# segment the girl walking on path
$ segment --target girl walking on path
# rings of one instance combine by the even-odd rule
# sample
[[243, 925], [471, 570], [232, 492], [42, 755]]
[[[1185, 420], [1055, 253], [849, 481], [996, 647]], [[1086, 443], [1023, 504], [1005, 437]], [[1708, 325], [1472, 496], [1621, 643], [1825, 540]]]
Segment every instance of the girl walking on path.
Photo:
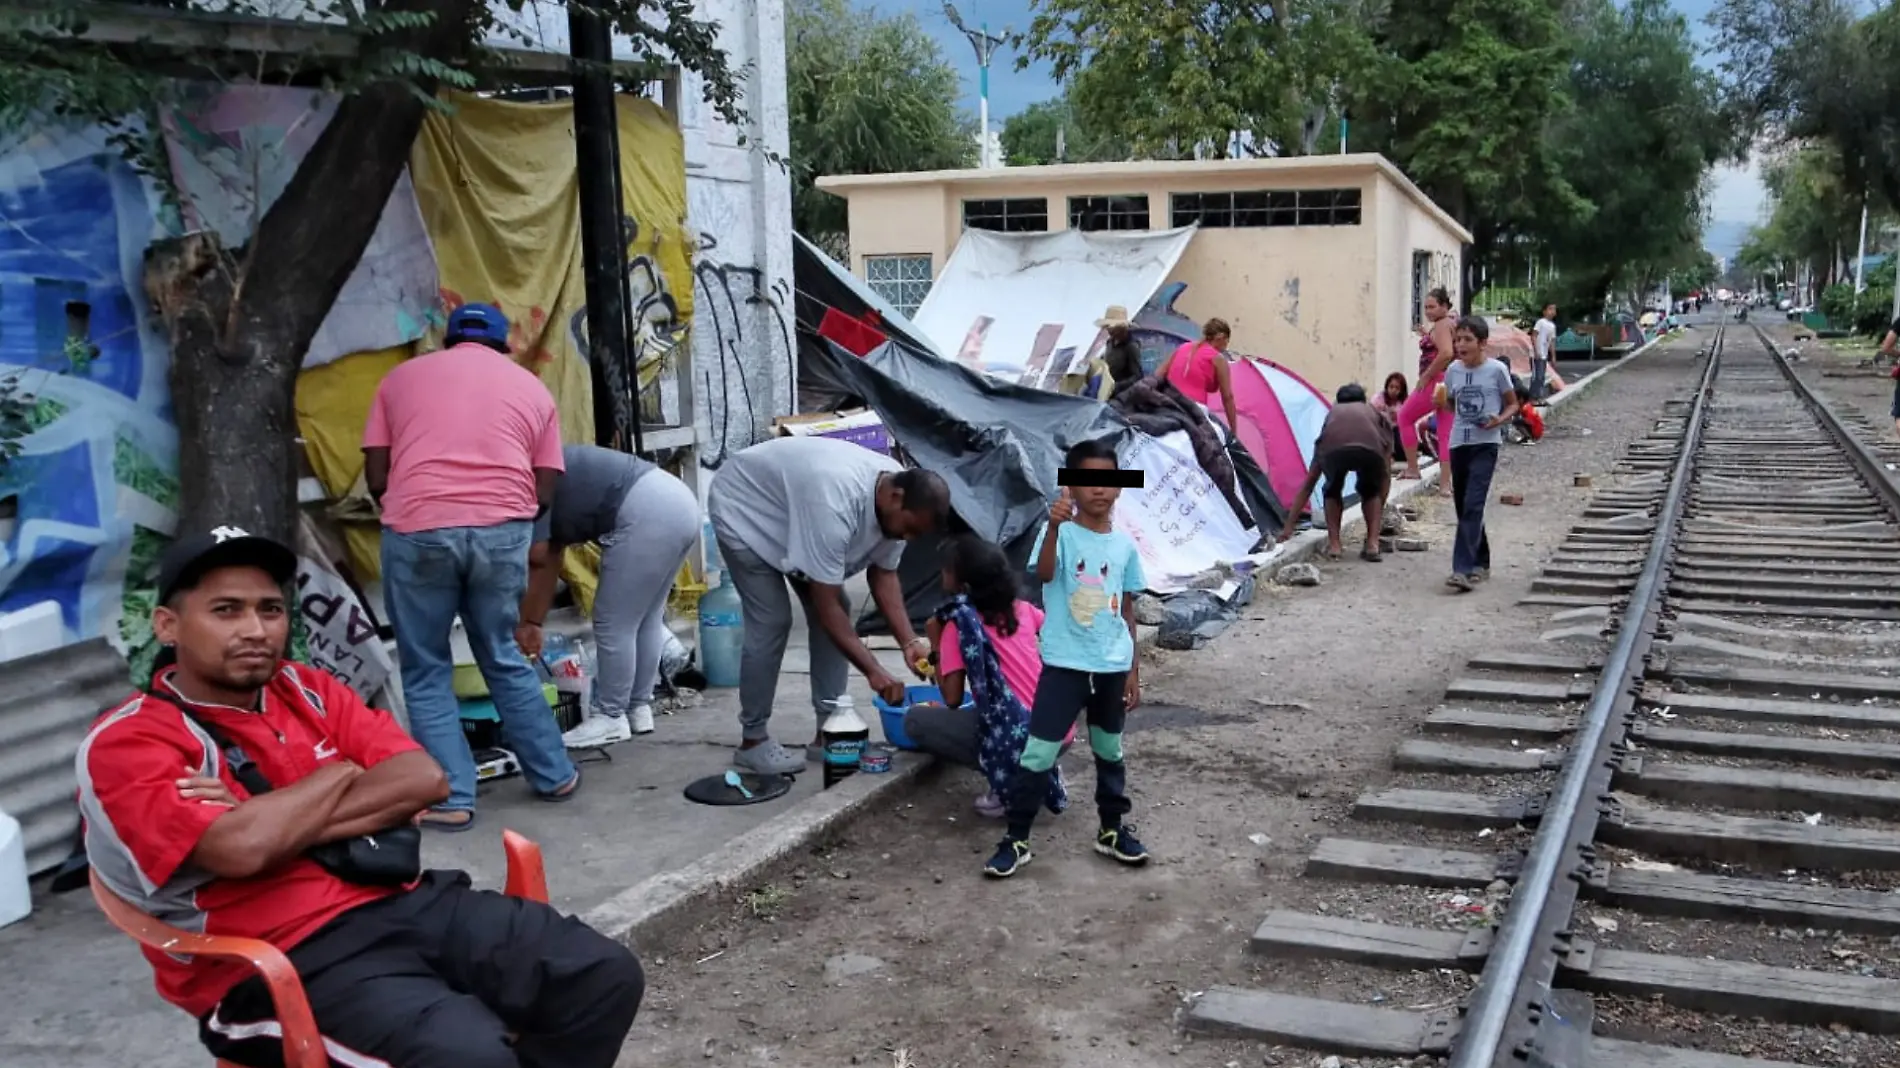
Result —
[[[1442, 287], [1431, 289], [1422, 302], [1426, 322], [1424, 332], [1420, 339], [1419, 378], [1416, 388], [1399, 410], [1396, 418], [1407, 465], [1400, 478], [1411, 480], [1421, 478], [1418, 462], [1418, 423], [1432, 412], [1435, 388], [1454, 359], [1452, 307], [1448, 292]], [[1449, 494], [1453, 489], [1446, 459], [1449, 454], [1452, 427], [1450, 419], [1440, 418], [1437, 427], [1440, 494]]]
[[1505, 428], [1521, 407], [1508, 368], [1485, 354], [1489, 326], [1481, 317], [1469, 316], [1458, 321], [1453, 341], [1458, 361], [1446, 370], [1438, 399], [1442, 425], [1450, 425], [1449, 462], [1457, 520], [1452, 572], [1446, 584], [1463, 593], [1489, 576], [1490, 550], [1483, 519]]

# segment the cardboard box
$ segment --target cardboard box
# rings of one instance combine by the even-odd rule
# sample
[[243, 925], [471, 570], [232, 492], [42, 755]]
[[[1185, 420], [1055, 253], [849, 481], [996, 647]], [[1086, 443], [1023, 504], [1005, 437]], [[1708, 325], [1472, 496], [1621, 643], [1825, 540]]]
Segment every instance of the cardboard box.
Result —
[[811, 437], [826, 437], [849, 442], [883, 455], [890, 454], [892, 442], [888, 431], [875, 411], [868, 409], [860, 409], [855, 411], [810, 413], [778, 417], [773, 424], [776, 436]]

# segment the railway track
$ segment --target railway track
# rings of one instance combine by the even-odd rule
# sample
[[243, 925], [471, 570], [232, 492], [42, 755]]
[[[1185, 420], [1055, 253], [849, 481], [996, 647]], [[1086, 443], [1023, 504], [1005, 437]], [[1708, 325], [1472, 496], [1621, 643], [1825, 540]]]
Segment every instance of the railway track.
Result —
[[1457, 892], [1475, 918], [1461, 925], [1408, 926], [1333, 914], [1273, 912], [1251, 937], [1258, 954], [1464, 978], [1446, 1005], [1403, 1009], [1254, 989], [1214, 987], [1188, 1010], [1189, 1028], [1354, 1056], [1449, 1060], [1453, 1068], [1788, 1068], [1792, 1065], [1900, 1065], [1900, 859], [1900, 492], [1871, 448], [1800, 382], [1758, 327], [1732, 323], [1716, 332], [1690, 398], [1668, 402], [1651, 435], [1631, 447], [1524, 600], [1553, 611], [1544, 646], [1484, 654], [1467, 662], [1417, 736], [1398, 747], [1395, 783], [1360, 796], [1351, 814], [1373, 834], [1323, 839], [1307, 861], [1306, 876]]

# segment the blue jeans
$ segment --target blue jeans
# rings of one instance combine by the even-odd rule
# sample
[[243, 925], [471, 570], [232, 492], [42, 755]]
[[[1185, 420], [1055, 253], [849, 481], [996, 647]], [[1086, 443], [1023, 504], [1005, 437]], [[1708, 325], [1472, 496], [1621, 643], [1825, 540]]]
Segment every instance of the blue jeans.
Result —
[[1485, 509], [1500, 449], [1496, 442], [1453, 447], [1450, 458], [1457, 526], [1453, 547], [1453, 574], [1467, 575], [1490, 568], [1490, 549], [1484, 521]]
[[513, 635], [526, 582], [532, 523], [513, 521], [490, 527], [445, 528], [408, 534], [383, 529], [381, 543], [385, 609], [397, 636], [403, 692], [412, 735], [444, 769], [451, 788], [443, 810], [474, 810], [477, 772], [464, 732], [452, 685], [453, 665], [450, 637], [455, 617], [461, 616], [470, 646], [497, 708], [505, 744], [515, 753], [532, 788], [543, 794], [554, 793], [576, 775], [536, 672], [516, 646]]

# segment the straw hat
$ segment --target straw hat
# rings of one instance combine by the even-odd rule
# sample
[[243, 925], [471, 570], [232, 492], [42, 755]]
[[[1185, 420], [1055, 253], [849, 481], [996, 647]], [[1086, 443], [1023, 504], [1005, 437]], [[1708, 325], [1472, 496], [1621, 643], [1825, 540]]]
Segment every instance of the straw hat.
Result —
[[1096, 327], [1104, 329], [1114, 327], [1132, 325], [1125, 306], [1113, 305], [1108, 307], [1103, 317], [1095, 321]]

